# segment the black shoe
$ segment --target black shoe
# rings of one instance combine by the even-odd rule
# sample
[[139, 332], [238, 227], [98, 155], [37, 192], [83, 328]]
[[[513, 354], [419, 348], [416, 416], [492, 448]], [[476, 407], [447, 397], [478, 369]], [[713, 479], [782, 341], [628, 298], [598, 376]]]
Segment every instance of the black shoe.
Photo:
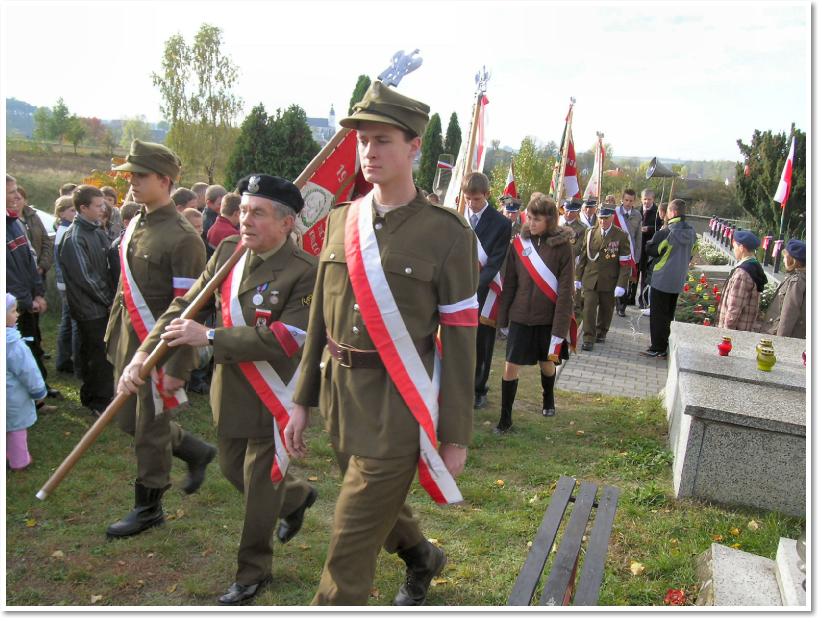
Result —
[[42, 358], [46, 360], [50, 360], [52, 358], [51, 354], [45, 351], [43, 351], [42, 356]]
[[499, 424], [492, 429], [492, 433], [498, 436], [501, 436], [510, 433], [512, 430], [513, 426], [504, 427], [500, 427]]
[[182, 488], [186, 494], [192, 494], [200, 488], [205, 478], [206, 468], [216, 455], [217, 449], [213, 446], [185, 431], [179, 446], [172, 452], [174, 456], [186, 462], [188, 466], [188, 474]]
[[547, 417], [555, 416], [554, 386], [556, 379], [556, 374], [550, 376], [540, 373], [543, 392], [542, 416]]
[[442, 572], [447, 560], [445, 553], [426, 539], [411, 548], [398, 552], [399, 557], [407, 564], [405, 582], [400, 588], [392, 603], [397, 606], [420, 606], [425, 604], [426, 596], [432, 580]]
[[162, 488], [147, 488], [135, 481], [135, 508], [122, 519], [109, 526], [106, 531], [106, 535], [111, 538], [123, 538], [136, 535], [150, 528], [164, 523], [164, 511], [161, 504], [162, 496], [169, 486]]
[[268, 585], [273, 580], [270, 574], [257, 583], [248, 585], [240, 584], [235, 582], [229, 587], [226, 593], [220, 596], [217, 600], [220, 605], [225, 605], [232, 606], [241, 605], [255, 598], [259, 591]]
[[652, 358], [667, 358], [667, 353], [663, 351], [663, 352], [653, 350], [649, 348], [647, 350], [640, 352], [641, 355]]
[[621, 317], [626, 317], [626, 315], [625, 311], [623, 307], [619, 307], [617, 310], [617, 315]]
[[210, 385], [204, 382], [200, 382], [202, 383], [194, 384], [189, 386], [189, 391], [199, 394], [205, 395], [209, 394], [210, 390]]
[[551, 417], [556, 415], [556, 413], [555, 408], [543, 408], [542, 412], [542, 416], [547, 417]]
[[584, 342], [582, 345], [582, 350], [585, 351], [592, 351], [593, 349], [593, 344], [588, 342]]
[[68, 361], [61, 365], [56, 367], [56, 371], [61, 373], [72, 374], [74, 373], [74, 366], [72, 361]]
[[597, 343], [601, 343], [605, 342], [605, 336], [598, 336], [596, 337], [596, 341]]
[[305, 511], [312, 506], [318, 497], [318, 493], [316, 489], [312, 487], [304, 503], [297, 509], [287, 516], [280, 520], [277, 532], [277, 537], [283, 544], [295, 537], [302, 527]]
[[481, 409], [487, 407], [488, 403], [487, 395], [476, 395], [474, 403], [474, 409]]
[[47, 397], [52, 398], [56, 398], [58, 399], [63, 397], [60, 391], [56, 389], [51, 388], [47, 388]]

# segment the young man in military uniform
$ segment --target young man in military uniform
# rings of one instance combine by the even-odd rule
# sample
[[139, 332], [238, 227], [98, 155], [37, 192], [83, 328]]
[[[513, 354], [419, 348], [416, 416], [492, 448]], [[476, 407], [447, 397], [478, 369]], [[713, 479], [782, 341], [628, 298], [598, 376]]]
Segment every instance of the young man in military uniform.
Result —
[[604, 204], [599, 207], [598, 226], [590, 229], [586, 233], [582, 251], [577, 266], [575, 288], [583, 293], [583, 350], [592, 351], [594, 342], [604, 342], [611, 323], [616, 298], [624, 295], [630, 272], [630, 247], [627, 234], [614, 225], [614, 208], [610, 205]]
[[[427, 473], [456, 478], [464, 466], [472, 429], [473, 378], [476, 348], [478, 266], [476, 238], [466, 219], [450, 209], [430, 204], [413, 182], [412, 169], [428, 119], [429, 107], [375, 81], [342, 126], [356, 129], [362, 172], [375, 189], [360, 201], [341, 206], [330, 213], [313, 296], [308, 333], [286, 441], [290, 453], [301, 457], [306, 452], [302, 434], [308, 420], [308, 407], [320, 405], [344, 479], [335, 510], [332, 535], [320, 583], [312, 605], [364, 605], [368, 602], [380, 547], [397, 554], [407, 563], [406, 579], [393, 603], [399, 605], [424, 605], [430, 582], [445, 566], [445, 554], [425, 538], [405, 501], [416, 471], [435, 460], [440, 467]], [[418, 391], [436, 400], [431, 376], [435, 371], [435, 335], [439, 329], [442, 347], [438, 422], [421, 434], [420, 409], [408, 407], [407, 394]], [[394, 370], [416, 360], [414, 381], [396, 383]], [[387, 326], [403, 325], [403, 341], [394, 340]], [[395, 311], [384, 318], [386, 300]], [[361, 260], [366, 251], [375, 259], [370, 263]], [[438, 444], [429, 443], [431, 429]], [[370, 280], [381, 278], [379, 287]]]
[[171, 419], [171, 410], [185, 397], [181, 392], [184, 380], [196, 365], [196, 350], [182, 348], [170, 354], [162, 364], [162, 373], [156, 381], [143, 383], [138, 376], [141, 365], [131, 360], [155, 322], [176, 296], [184, 294], [205, 266], [205, 249], [196, 231], [177, 211], [170, 197], [172, 187], [180, 172], [180, 159], [164, 145], [134, 140], [125, 163], [114, 169], [130, 172], [134, 200], [143, 204], [127, 230], [121, 243], [121, 278], [109, 318], [105, 336], [107, 357], [113, 366], [118, 390], [129, 390], [133, 395], [118, 413], [118, 423], [123, 431], [134, 436], [137, 465], [134, 509], [123, 519], [109, 526], [106, 533], [111, 537], [133, 536], [165, 520], [160, 498], [170, 486], [171, 457], [178, 457], [188, 464], [188, 478], [183, 488], [186, 493], [194, 493], [203, 482], [207, 465], [215, 456], [216, 448], [187, 432]]
[[[201, 275], [185, 296], [176, 299], [158, 321], [147, 341], [138, 351], [133, 361], [142, 363], [150, 353], [149, 343], [161, 337], [172, 347], [213, 345], [216, 366], [212, 382], [211, 405], [218, 432], [220, 467], [227, 479], [244, 495], [245, 512], [235, 581], [217, 601], [222, 605], [237, 605], [251, 600], [271, 580], [272, 540], [278, 517], [283, 516], [277, 536], [286, 543], [300, 530], [305, 510], [315, 502], [317, 491], [288, 472], [276, 485], [270, 474], [276, 453], [272, 416], [292, 398], [287, 389], [298, 366], [316, 274], [317, 259], [296, 246], [289, 236], [304, 201], [298, 189], [292, 182], [271, 175], [255, 174], [241, 179], [237, 188], [242, 197], [240, 209], [240, 236], [227, 237], [218, 247]], [[214, 296], [218, 308], [216, 329], [192, 320], [182, 320], [178, 317], [233, 254], [240, 242], [248, 251]], [[286, 395], [279, 395], [276, 402], [260, 395], [260, 378], [240, 363], [251, 362], [271, 373], [271, 368], [286, 386]], [[233, 297], [237, 303], [233, 310], [243, 317], [230, 317]], [[238, 282], [234, 297], [230, 278]]]
[[[580, 253], [582, 253], [585, 240], [585, 234], [588, 229], [580, 220], [579, 216], [582, 208], [582, 203], [574, 199], [566, 200], [563, 205], [565, 212], [562, 218], [562, 223], [573, 231], [574, 236], [571, 241], [573, 248], [574, 262], [574, 266], [578, 265]], [[580, 291], [574, 289], [574, 314], [578, 317], [582, 317], [583, 303], [583, 297]]]

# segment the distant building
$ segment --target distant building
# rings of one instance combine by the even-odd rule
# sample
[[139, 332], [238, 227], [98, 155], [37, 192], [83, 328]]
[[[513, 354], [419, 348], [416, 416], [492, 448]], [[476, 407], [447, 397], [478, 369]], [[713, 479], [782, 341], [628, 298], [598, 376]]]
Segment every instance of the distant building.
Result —
[[322, 118], [308, 117], [307, 122], [312, 134], [313, 139], [322, 147], [333, 137], [337, 130], [335, 111], [332, 104], [327, 118]]

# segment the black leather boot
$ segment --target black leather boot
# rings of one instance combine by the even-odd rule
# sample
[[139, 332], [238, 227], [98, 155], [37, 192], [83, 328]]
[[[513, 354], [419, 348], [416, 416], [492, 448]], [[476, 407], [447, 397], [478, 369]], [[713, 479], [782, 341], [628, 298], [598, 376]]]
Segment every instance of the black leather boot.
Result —
[[292, 539], [300, 530], [303, 523], [305, 511], [314, 504], [318, 496], [318, 492], [315, 488], [311, 487], [309, 493], [306, 499], [302, 505], [287, 516], [282, 518], [279, 523], [277, 533], [277, 537], [282, 543], [286, 543]]
[[556, 376], [556, 371], [555, 374], [551, 376], [547, 376], [541, 372], [541, 379], [543, 391], [543, 400], [542, 415], [545, 417], [555, 416], [554, 387]]
[[399, 557], [407, 564], [405, 582], [400, 588], [394, 600], [394, 606], [419, 606], [424, 605], [431, 581], [440, 574], [446, 563], [447, 559], [445, 553], [426, 539], [413, 547], [398, 552]]
[[152, 527], [162, 524], [164, 520], [164, 511], [161, 504], [161, 499], [164, 493], [170, 486], [162, 488], [148, 488], [135, 481], [135, 508], [122, 519], [109, 526], [106, 531], [107, 536], [113, 538], [123, 538], [136, 535]]
[[174, 456], [186, 462], [188, 466], [188, 474], [183, 486], [183, 491], [187, 494], [192, 494], [200, 488], [205, 478], [206, 468], [216, 455], [218, 449], [188, 432], [184, 432], [179, 446], [172, 452]]
[[508, 381], [503, 379], [501, 382], [501, 410], [499, 422], [493, 431], [496, 434], [505, 434], [512, 426], [512, 410], [513, 404], [517, 391], [518, 383], [518, 379]]

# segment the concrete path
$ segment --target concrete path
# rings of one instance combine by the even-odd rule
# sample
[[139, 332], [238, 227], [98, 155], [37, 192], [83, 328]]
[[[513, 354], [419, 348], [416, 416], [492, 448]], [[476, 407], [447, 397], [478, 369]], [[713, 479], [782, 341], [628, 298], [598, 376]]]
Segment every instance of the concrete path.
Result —
[[665, 385], [668, 363], [666, 359], [644, 357], [639, 353], [650, 346], [649, 318], [641, 315], [641, 310], [636, 307], [628, 306], [625, 319], [615, 313], [605, 343], [595, 343], [593, 351], [581, 351], [582, 339], [580, 334], [576, 355], [572, 351], [570, 360], [562, 365], [557, 387], [564, 390], [630, 397], [656, 396]]

